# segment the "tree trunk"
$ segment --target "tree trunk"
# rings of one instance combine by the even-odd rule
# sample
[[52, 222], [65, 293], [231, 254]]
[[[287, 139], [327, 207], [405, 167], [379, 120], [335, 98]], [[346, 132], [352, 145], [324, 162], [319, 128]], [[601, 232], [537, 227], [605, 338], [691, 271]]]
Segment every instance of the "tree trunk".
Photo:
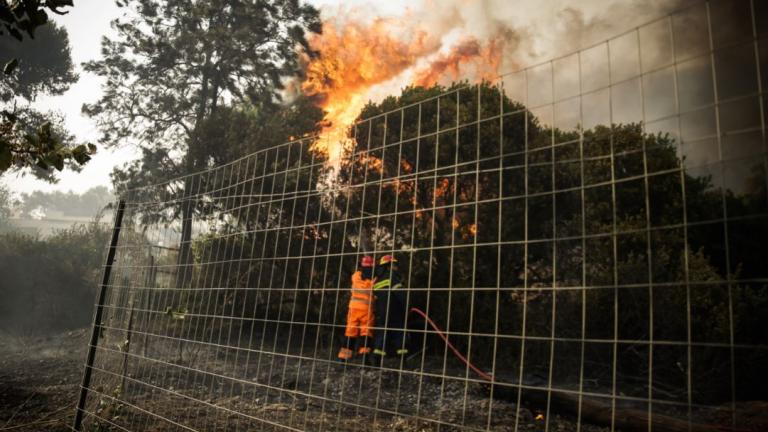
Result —
[[186, 177], [184, 185], [184, 194], [185, 198], [182, 203], [182, 221], [181, 236], [178, 259], [177, 263], [178, 269], [176, 280], [176, 288], [182, 288], [187, 284], [191, 275], [192, 260], [191, 253], [191, 243], [193, 211], [192, 190], [193, 181], [191, 177]]
[[195, 123], [191, 137], [188, 137], [189, 142], [185, 166], [185, 178], [181, 212], [182, 220], [181, 236], [177, 263], [178, 269], [176, 280], [176, 288], [182, 288], [188, 284], [192, 272], [191, 239], [195, 203], [193, 198], [199, 185], [195, 185], [192, 175], [199, 166], [200, 151], [199, 132], [205, 119], [208, 106], [210, 71], [211, 65], [210, 61], [211, 55], [210, 50], [206, 55], [202, 73], [202, 79], [199, 102], [196, 114]]

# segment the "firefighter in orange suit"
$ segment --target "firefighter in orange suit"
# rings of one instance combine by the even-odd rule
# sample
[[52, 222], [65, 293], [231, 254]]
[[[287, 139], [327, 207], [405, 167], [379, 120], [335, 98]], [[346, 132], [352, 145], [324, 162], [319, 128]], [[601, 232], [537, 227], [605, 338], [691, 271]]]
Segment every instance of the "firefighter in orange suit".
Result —
[[[367, 354], [371, 351], [369, 339], [373, 337], [374, 318], [372, 289], [373, 285], [373, 258], [369, 256], [364, 256], [361, 261], [360, 266], [352, 276], [351, 296], [348, 307], [347, 324], [345, 331], [346, 343], [339, 351], [338, 358], [344, 360], [350, 360], [353, 355], [353, 347], [357, 346], [357, 352], [361, 355]], [[360, 344], [359, 337], [364, 338]]]

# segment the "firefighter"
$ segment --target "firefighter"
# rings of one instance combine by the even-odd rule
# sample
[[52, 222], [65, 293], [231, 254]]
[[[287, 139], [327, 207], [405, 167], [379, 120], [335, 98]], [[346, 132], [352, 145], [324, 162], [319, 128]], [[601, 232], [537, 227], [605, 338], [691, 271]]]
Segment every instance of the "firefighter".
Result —
[[386, 356], [388, 347], [395, 348], [398, 355], [406, 355], [408, 351], [405, 346], [404, 330], [405, 326], [406, 304], [405, 296], [402, 289], [402, 279], [397, 269], [397, 260], [391, 255], [386, 255], [381, 258], [375, 273], [376, 275], [373, 288], [375, 296], [375, 312], [379, 319], [381, 330], [377, 331], [374, 346], [374, 354], [381, 356]]
[[[372, 289], [373, 285], [373, 258], [365, 255], [361, 260], [360, 266], [352, 276], [351, 294], [347, 314], [347, 325], [345, 330], [346, 342], [337, 355], [340, 360], [350, 360], [353, 355], [353, 347], [357, 346], [357, 352], [361, 355], [370, 354], [369, 338], [373, 336], [374, 317]], [[359, 344], [359, 337], [363, 337], [363, 343]]]

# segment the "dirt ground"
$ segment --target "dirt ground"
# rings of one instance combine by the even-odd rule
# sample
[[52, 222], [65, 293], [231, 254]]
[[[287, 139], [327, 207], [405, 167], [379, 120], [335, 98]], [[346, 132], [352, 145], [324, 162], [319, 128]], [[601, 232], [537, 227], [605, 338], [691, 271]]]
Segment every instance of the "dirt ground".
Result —
[[[153, 349], [148, 357], [167, 359], [165, 363], [136, 358], [128, 362], [125, 387], [120, 386], [118, 377], [123, 353], [118, 351], [102, 352], [96, 367], [93, 385], [99, 395], [89, 399], [88, 408], [102, 419], [112, 419], [127, 430], [176, 431], [181, 423], [192, 430], [298, 430], [353, 431], [365, 430], [410, 432], [476, 430], [511, 431], [566, 431], [577, 430], [575, 419], [553, 415], [545, 422], [537, 407], [521, 406], [519, 411], [515, 404], [507, 400], [489, 398], [487, 386], [474, 383], [468, 386], [461, 379], [443, 380], [438, 377], [422, 377], [411, 368], [411, 373], [401, 372], [393, 362], [385, 362], [384, 369], [357, 361], [349, 363], [303, 360], [293, 357], [265, 354], [257, 360], [252, 358], [248, 370], [233, 371], [233, 360], [217, 349], [198, 352], [195, 360], [173, 361], [171, 353]], [[581, 431], [592, 432], [608, 430], [582, 423]], [[110, 424], [91, 418], [87, 423], [109, 429]], [[191, 364], [206, 371], [201, 375], [190, 369]], [[232, 380], [223, 378], [235, 374], [248, 380]], [[120, 393], [120, 402], [113, 400], [109, 394]], [[493, 407], [489, 419], [489, 403]]]
[[[70, 431], [81, 380], [89, 331], [83, 329], [54, 336], [21, 338], [0, 333], [0, 431]], [[303, 400], [283, 394], [272, 396], [270, 402], [251, 414], [276, 423], [285, 423], [290, 417], [293, 427], [332, 430], [362, 430], [361, 417], [354, 416], [354, 409], [312, 400]], [[441, 390], [438, 386], [426, 383], [422, 391], [423, 400], [437, 399], [439, 391], [443, 393], [444, 400], [451, 401], [440, 408], [444, 421], [454, 422], [467, 413], [488, 411], [489, 399], [480, 387], [470, 389], [467, 405], [463, 407], [464, 386], [450, 385]], [[401, 391], [414, 384], [403, 380], [398, 385], [385, 375], [380, 378], [375, 370], [349, 371], [340, 365], [331, 368], [331, 376], [339, 379], [330, 386], [327, 396], [332, 399], [342, 397], [339, 393], [356, 394], [360, 380], [372, 381], [383, 379], [381, 399], [395, 398], [390, 393], [400, 387]], [[438, 430], [437, 425], [402, 416], [383, 415], [376, 419], [374, 430], [419, 431]], [[491, 422], [493, 430], [514, 430], [516, 411], [515, 404], [495, 399]], [[546, 422], [536, 419], [537, 411], [521, 406], [519, 430], [530, 431], [544, 431]], [[154, 411], [162, 406], [178, 406], [174, 401], [160, 394], [150, 392], [134, 400]], [[234, 411], [251, 412], [247, 398], [244, 394], [225, 402], [225, 406]], [[554, 416], [550, 422], [550, 429], [558, 431], [576, 430], [573, 420]], [[310, 378], [307, 371], [298, 370], [296, 388], [304, 387]], [[402, 406], [415, 403], [412, 392], [404, 392], [399, 401]], [[225, 415], [218, 418], [222, 423], [239, 424], [243, 422], [238, 417]], [[147, 425], [144, 430], [166, 430], [160, 425]], [[607, 429], [587, 426], [581, 429], [588, 431], [602, 431]], [[199, 430], [207, 430], [204, 422]], [[439, 430], [455, 430], [444, 426]], [[288, 365], [290, 370], [300, 365]], [[365, 429], [371, 429], [369, 422]]]
[[[553, 413], [545, 420], [541, 405], [524, 403], [518, 410], [511, 398], [488, 398], [488, 388], [478, 385], [467, 387], [460, 382], [419, 381], [412, 375], [384, 372], [374, 368], [332, 364], [321, 374], [304, 364], [287, 362], [267, 356], [263, 360], [275, 364], [275, 369], [266, 370], [264, 375], [252, 379], [271, 384], [273, 391], [256, 392], [251, 385], [228, 387], [225, 380], [195, 382], [183, 388], [167, 388], [147, 375], [129, 372], [127, 385], [121, 399], [153, 412], [177, 419], [193, 430], [281, 430], [260, 423], [265, 420], [276, 425], [288, 425], [296, 430], [318, 430], [341, 431], [370, 430], [414, 432], [463, 430], [451, 425], [464, 424], [472, 428], [499, 431], [568, 431], [603, 432], [611, 429], [582, 422], [579, 429], [575, 417]], [[49, 337], [18, 338], [0, 334], [0, 431], [68, 431], [73, 419], [89, 332], [84, 329]], [[753, 402], [740, 407], [740, 431], [768, 430], [765, 414], [768, 410], [766, 402]], [[127, 422], [125, 414], [119, 421], [127, 430], [146, 431], [181, 430], [178, 426], [151, 418], [145, 422]], [[382, 413], [370, 413], [371, 400], [361, 400], [360, 383], [377, 383]], [[443, 426], [404, 415], [386, 413], [412, 411], [415, 404], [421, 404], [423, 412], [444, 422]], [[718, 409], [706, 419], [708, 424], [728, 424], [730, 415]], [[189, 381], [188, 375], [173, 376], [180, 368], [170, 367], [163, 381], [179, 383]], [[312, 393], [319, 386], [323, 386], [325, 399], [308, 398], [295, 395]], [[147, 382], [153, 382], [171, 392], [145, 388]], [[215, 360], [206, 366], [212, 372], [220, 374]], [[121, 430], [102, 423], [98, 430]], [[493, 404], [491, 418], [487, 416], [489, 404]], [[189, 397], [204, 403], [190, 403]], [[176, 392], [184, 394], [185, 399], [177, 397]], [[280, 391], [281, 387], [295, 391]], [[345, 404], [334, 402], [342, 399]]]
[[82, 376], [88, 332], [84, 329], [68, 332], [55, 336], [19, 338], [0, 333], [0, 430], [11, 430], [15, 432], [34, 431], [68, 431], [71, 425], [80, 382]]

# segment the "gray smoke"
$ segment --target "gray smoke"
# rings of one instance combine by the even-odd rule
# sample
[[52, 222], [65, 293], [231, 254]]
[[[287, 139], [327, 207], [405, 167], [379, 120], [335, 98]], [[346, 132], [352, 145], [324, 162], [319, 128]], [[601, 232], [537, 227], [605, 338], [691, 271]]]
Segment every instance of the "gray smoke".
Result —
[[498, 73], [504, 73], [564, 55], [595, 44], [630, 30], [654, 19], [669, 14], [696, 0], [548, 0], [523, 0], [519, 1], [499, 0], [481, 0], [477, 1], [457, 0], [439, 1], [427, 0], [422, 2], [406, 16], [410, 27], [429, 29], [432, 35], [441, 35], [443, 50], [449, 50], [454, 43], [471, 38], [480, 41], [500, 40], [505, 43]]

